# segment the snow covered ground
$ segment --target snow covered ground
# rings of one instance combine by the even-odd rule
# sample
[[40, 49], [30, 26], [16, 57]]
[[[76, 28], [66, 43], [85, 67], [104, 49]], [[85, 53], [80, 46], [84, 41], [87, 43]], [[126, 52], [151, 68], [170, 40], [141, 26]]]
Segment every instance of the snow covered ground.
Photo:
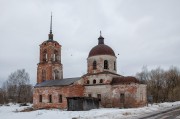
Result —
[[107, 108], [95, 109], [88, 111], [68, 111], [56, 109], [48, 110], [39, 110], [28, 112], [18, 112], [30, 106], [28, 106], [20, 107], [17, 103], [16, 105], [10, 104], [10, 106], [0, 106], [0, 119], [71, 119], [74, 117], [76, 117], [78, 119], [131, 119], [139, 117], [141, 117], [148, 114], [153, 113], [164, 110], [172, 108], [178, 106], [180, 106], [180, 101], [176, 102], [170, 103], [167, 103], [169, 102], [150, 105], [148, 107], [136, 108], [125, 109], [111, 108]]

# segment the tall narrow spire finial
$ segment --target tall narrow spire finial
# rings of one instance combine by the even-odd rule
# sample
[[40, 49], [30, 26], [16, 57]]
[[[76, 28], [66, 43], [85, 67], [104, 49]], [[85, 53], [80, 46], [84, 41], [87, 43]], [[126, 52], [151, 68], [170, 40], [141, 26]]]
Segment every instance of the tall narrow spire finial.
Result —
[[101, 35], [101, 29], [100, 31], [100, 37]]
[[52, 34], [52, 13], [51, 11], [51, 15], [50, 28], [50, 34]]
[[51, 17], [50, 24], [50, 28], [49, 39], [50, 41], [54, 41], [53, 40], [52, 27], [52, 11], [51, 13]]

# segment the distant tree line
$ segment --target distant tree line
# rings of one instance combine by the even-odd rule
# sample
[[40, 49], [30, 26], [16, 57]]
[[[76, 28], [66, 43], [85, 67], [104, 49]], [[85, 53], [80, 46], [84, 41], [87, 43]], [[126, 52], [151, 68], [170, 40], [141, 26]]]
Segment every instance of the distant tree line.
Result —
[[147, 95], [148, 97], [152, 96], [153, 98], [153, 102], [158, 103], [158, 102], [173, 101], [180, 101], [180, 72], [178, 68], [173, 66], [172, 66], [167, 70], [161, 69], [163, 68], [158, 67], [149, 71], [148, 70], [146, 66], [143, 66], [142, 71], [136, 74], [136, 77], [141, 81], [139, 82], [147, 84]]
[[23, 103], [32, 102], [32, 90], [33, 88], [31, 84], [30, 83], [30, 79], [29, 74], [24, 70], [26, 69], [21, 69], [19, 70], [18, 70], [10, 74], [8, 78], [3, 84], [3, 85], [0, 89], [0, 103], [2, 104], [11, 102], [14, 103]]
[[[180, 88], [180, 72], [178, 68], [173, 66], [171, 67], [167, 70], [161, 69], [163, 68], [158, 67], [149, 71], [148, 70], [146, 66], [143, 66], [142, 71], [137, 73], [136, 76], [138, 80], [142, 83], [147, 84], [147, 97], [153, 96], [153, 102], [159, 103], [157, 102], [174, 101], [180, 101], [180, 94], [179, 96]], [[33, 87], [30, 83], [30, 79], [29, 74], [24, 70], [26, 69], [20, 69], [22, 70], [18, 70], [10, 74], [8, 78], [3, 84], [3, 85], [0, 89], [0, 104], [12, 102], [15, 103], [23, 103], [32, 102], [32, 93]]]

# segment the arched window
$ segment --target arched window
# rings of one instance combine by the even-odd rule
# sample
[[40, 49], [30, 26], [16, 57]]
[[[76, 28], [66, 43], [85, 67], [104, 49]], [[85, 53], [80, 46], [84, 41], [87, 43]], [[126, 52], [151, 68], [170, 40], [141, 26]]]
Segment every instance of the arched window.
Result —
[[96, 80], [94, 78], [93, 83], [94, 84], [96, 84]]
[[54, 70], [54, 75], [53, 76], [54, 80], [59, 79], [59, 72], [56, 68], [56, 70]]
[[116, 70], [116, 62], [114, 60], [114, 70]]
[[101, 78], [99, 83], [103, 83], [103, 78], [102, 80]]
[[93, 69], [94, 71], [97, 67], [97, 65], [96, 61], [93, 61]]
[[100, 102], [101, 100], [101, 94], [97, 94], [97, 98], [98, 98]]
[[52, 103], [52, 95], [49, 95], [49, 103]]
[[88, 85], [90, 83], [88, 79], [87, 82]]
[[104, 69], [108, 69], [108, 61], [106, 59], [104, 62]]
[[39, 102], [42, 102], [42, 95], [39, 95]]
[[53, 55], [53, 59], [54, 61], [58, 61], [58, 51], [55, 50]]
[[48, 57], [47, 59], [47, 52], [48, 51], [44, 50], [43, 55], [43, 61], [47, 61]]
[[59, 98], [59, 103], [62, 103], [63, 99], [62, 101], [62, 95], [60, 93]]
[[45, 81], [46, 79], [46, 70], [42, 70], [42, 81]]

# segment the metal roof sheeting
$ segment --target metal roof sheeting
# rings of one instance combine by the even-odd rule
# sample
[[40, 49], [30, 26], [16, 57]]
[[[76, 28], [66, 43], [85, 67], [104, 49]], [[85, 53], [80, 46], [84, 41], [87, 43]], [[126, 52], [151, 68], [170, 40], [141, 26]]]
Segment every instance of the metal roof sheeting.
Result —
[[74, 78], [68, 78], [56, 80], [47, 80], [41, 83], [35, 85], [35, 87], [45, 87], [58, 86], [65, 86], [70, 85], [77, 81], [81, 79], [81, 77], [78, 77]]
[[111, 83], [112, 85], [121, 84], [134, 83], [139, 83], [139, 82], [136, 78], [131, 76], [126, 76], [128, 77], [119, 77], [113, 78], [112, 82]]
[[115, 56], [115, 54], [112, 48], [104, 44], [100, 44], [98, 45], [97, 45], [91, 49], [90, 53], [89, 51], [89, 56], [88, 57], [100, 55], [108, 55]]

